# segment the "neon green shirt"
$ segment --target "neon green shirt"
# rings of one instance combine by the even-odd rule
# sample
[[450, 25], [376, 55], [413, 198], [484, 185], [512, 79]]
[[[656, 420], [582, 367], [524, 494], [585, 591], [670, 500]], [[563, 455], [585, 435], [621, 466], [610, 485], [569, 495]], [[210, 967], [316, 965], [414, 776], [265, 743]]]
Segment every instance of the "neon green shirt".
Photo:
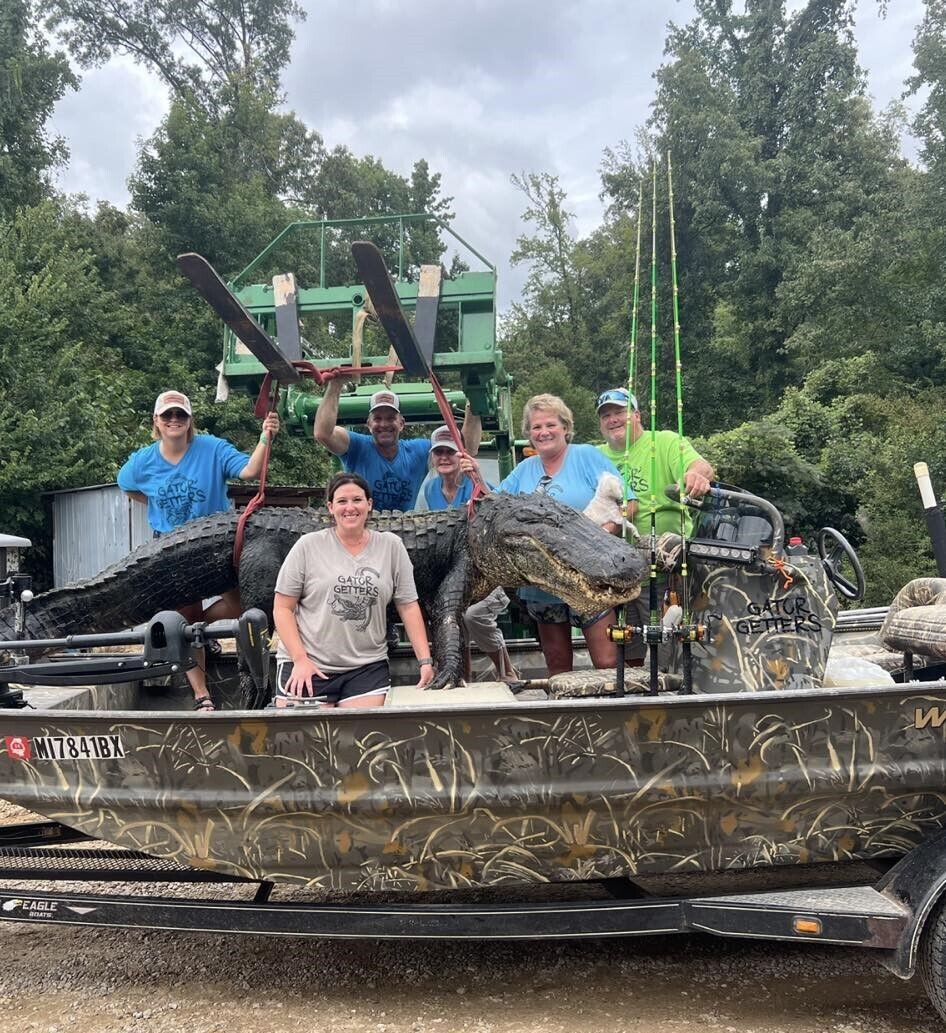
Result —
[[[667, 486], [677, 484], [680, 477], [681, 452], [678, 435], [672, 431], [665, 430], [656, 432], [656, 468], [657, 480], [655, 500], [651, 498], [651, 434], [647, 431], [641, 434], [626, 452], [613, 450], [607, 442], [598, 446], [599, 450], [614, 463], [624, 478], [626, 485], [637, 495], [638, 511], [634, 522], [643, 536], [650, 532], [651, 512], [656, 508], [656, 530], [658, 535], [668, 531], [679, 532], [681, 508], [687, 517], [686, 532], [690, 534], [692, 518], [687, 510], [667, 497], [664, 490]], [[683, 471], [701, 457], [688, 439], [684, 438], [682, 454]]]

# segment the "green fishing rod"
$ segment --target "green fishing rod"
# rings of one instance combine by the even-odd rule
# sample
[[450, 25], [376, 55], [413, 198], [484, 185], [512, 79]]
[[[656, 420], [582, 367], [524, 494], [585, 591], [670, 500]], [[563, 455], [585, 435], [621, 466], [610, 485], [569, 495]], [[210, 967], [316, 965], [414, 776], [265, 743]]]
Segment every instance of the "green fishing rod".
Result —
[[[684, 508], [685, 488], [685, 453], [681, 342], [679, 311], [679, 298], [675, 238], [675, 218], [671, 154], [667, 151], [667, 171], [673, 322], [678, 446], [679, 450], [678, 495], [680, 502], [681, 569], [681, 626], [685, 631], [689, 630], [691, 621], [688, 564], [688, 547], [687, 516]], [[689, 634], [685, 634], [682, 643], [683, 693], [692, 693], [692, 663], [691, 640]]]
[[[628, 361], [628, 402], [624, 458], [621, 470], [623, 486], [623, 517], [621, 531], [623, 540], [627, 542], [628, 534], [627, 509], [629, 501], [629, 479], [630, 470], [628, 457], [631, 444], [632, 407], [629, 400], [635, 396], [640, 270], [641, 246], [641, 232], [643, 212], [643, 176], [640, 181], [637, 214], [636, 241], [630, 337]], [[618, 659], [616, 674], [616, 694], [623, 697], [625, 685], [625, 661], [627, 629], [630, 615], [630, 603], [625, 603], [619, 612]]]
[[655, 154], [652, 160], [651, 291], [651, 351], [650, 374], [650, 501], [651, 508], [650, 521], [649, 635], [645, 637], [649, 647], [650, 665], [649, 692], [656, 695], [659, 687], [659, 666], [658, 647], [661, 618], [659, 607], [657, 569], [657, 539], [656, 524], [657, 502], [656, 492], [657, 458], [657, 251], [656, 231], [657, 227], [657, 163]]

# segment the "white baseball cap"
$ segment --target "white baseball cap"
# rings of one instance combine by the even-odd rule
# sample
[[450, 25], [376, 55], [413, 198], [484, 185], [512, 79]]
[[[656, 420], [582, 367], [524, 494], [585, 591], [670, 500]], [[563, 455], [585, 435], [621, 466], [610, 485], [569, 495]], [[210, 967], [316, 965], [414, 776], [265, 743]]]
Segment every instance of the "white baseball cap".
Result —
[[430, 439], [431, 449], [438, 448], [448, 448], [456, 452], [460, 451], [449, 428], [445, 425], [442, 425], [433, 432]]
[[154, 407], [154, 415], [158, 416], [171, 409], [181, 409], [191, 416], [192, 412], [191, 402], [187, 396], [180, 392], [171, 390], [160, 393], [156, 400]]
[[380, 407], [388, 407], [393, 409], [399, 413], [400, 407], [399, 399], [396, 393], [388, 390], [381, 390], [376, 392], [371, 396], [369, 408], [369, 413]]

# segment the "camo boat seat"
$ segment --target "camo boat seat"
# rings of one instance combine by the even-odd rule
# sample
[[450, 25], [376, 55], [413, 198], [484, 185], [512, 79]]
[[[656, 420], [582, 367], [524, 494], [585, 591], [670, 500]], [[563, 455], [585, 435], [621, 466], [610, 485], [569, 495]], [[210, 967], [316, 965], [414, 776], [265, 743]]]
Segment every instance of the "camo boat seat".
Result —
[[946, 578], [919, 578], [911, 581], [897, 594], [890, 607], [886, 618], [880, 630], [880, 641], [887, 649], [921, 654], [939, 659], [946, 659]]
[[[885, 650], [876, 645], [865, 643], [856, 643], [832, 648], [830, 657], [849, 657], [866, 660], [878, 665], [888, 672], [900, 671], [903, 667], [903, 652]], [[923, 659], [918, 657], [914, 664], [918, 667], [924, 665]]]
[[[550, 699], [560, 699], [613, 696], [617, 693], [615, 670], [580, 670], [555, 675], [549, 678], [548, 693]], [[627, 668], [625, 675], [625, 693], [632, 695], [645, 694], [649, 689], [650, 681], [649, 668]], [[659, 676], [659, 691], [671, 691], [679, 688], [679, 678], [662, 672]]]

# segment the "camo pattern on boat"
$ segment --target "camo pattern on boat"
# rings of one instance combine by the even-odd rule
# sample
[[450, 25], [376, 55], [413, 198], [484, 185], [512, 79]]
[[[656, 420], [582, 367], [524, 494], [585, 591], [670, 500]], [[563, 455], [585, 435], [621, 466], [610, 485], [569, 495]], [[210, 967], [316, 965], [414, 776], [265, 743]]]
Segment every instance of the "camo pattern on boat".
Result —
[[[791, 689], [808, 689], [820, 686], [837, 617], [837, 598], [817, 556], [791, 557], [783, 572], [766, 563], [759, 569], [742, 566], [724, 566], [691, 560], [692, 578], [690, 588], [692, 622], [706, 626], [705, 639], [692, 645], [694, 690], [698, 692], [752, 692]], [[674, 644], [671, 665], [672, 670], [680, 670], [680, 645]]]
[[946, 825], [946, 685], [910, 685], [871, 689], [592, 700], [428, 710], [339, 711], [302, 716], [286, 712], [198, 715], [0, 712], [0, 797], [115, 844], [209, 870], [314, 887], [402, 891], [599, 878], [646, 872], [691, 871], [899, 856]]

